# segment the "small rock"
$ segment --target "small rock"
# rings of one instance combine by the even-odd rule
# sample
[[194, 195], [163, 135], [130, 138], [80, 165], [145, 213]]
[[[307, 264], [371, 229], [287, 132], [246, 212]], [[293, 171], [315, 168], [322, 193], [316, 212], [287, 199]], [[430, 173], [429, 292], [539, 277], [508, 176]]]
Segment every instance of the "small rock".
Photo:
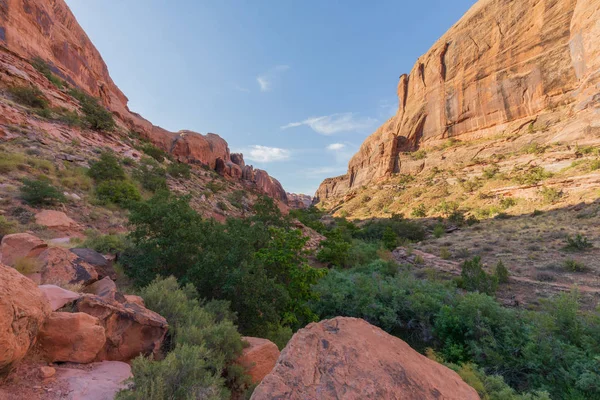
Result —
[[56, 371], [54, 368], [47, 366], [43, 366], [41, 367], [40, 368], [40, 375], [42, 379], [47, 379], [55, 375]]

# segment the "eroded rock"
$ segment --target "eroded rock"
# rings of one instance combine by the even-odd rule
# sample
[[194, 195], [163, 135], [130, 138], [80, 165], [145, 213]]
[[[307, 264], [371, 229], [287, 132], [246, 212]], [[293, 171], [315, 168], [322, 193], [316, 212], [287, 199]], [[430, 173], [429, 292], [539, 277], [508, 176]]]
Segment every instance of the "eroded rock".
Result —
[[268, 374], [272, 371], [280, 354], [278, 347], [272, 342], [266, 339], [251, 337], [243, 337], [242, 339], [250, 345], [243, 350], [243, 353], [236, 362], [245, 368], [246, 372], [251, 376], [253, 383], [259, 383]]
[[14, 266], [17, 261], [22, 258], [35, 258], [45, 250], [48, 248], [47, 244], [41, 239], [29, 233], [17, 233], [13, 234], [5, 235], [2, 239], [0, 246], [0, 262], [6, 265]]

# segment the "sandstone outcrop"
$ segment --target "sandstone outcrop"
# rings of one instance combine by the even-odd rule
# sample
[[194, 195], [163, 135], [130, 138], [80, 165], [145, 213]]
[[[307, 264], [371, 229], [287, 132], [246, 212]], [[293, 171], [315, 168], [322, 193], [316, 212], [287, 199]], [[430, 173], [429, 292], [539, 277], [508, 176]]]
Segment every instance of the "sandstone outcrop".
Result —
[[38, 336], [39, 343], [47, 360], [53, 362], [64, 362], [87, 363], [94, 361], [96, 357], [106, 342], [105, 330], [96, 317], [83, 313], [53, 312], [46, 320]]
[[58, 368], [55, 378], [58, 384], [65, 383], [69, 394], [68, 400], [113, 400], [118, 392], [126, 387], [125, 381], [132, 376], [131, 368], [127, 363], [115, 361], [106, 361], [89, 364], [85, 370], [70, 368]]
[[22, 258], [35, 258], [48, 248], [47, 244], [41, 239], [33, 235], [26, 233], [17, 233], [13, 234], [5, 235], [2, 239], [0, 246], [0, 262], [4, 263], [5, 265], [14, 266], [17, 261]]
[[466, 141], [492, 137], [505, 132], [518, 131], [534, 123], [545, 113], [560, 113], [556, 119], [545, 124], [544, 129], [551, 129], [553, 124], [568, 118], [579, 123], [580, 140], [585, 137], [586, 127], [600, 126], [600, 44], [597, 39], [600, 32], [598, 2], [593, 0], [527, 0], [516, 2], [496, 0], [480, 0], [424, 55], [417, 60], [411, 72], [400, 77], [397, 92], [399, 104], [397, 113], [366, 140], [350, 161], [346, 175], [324, 180], [315, 196], [320, 200], [342, 198], [350, 191], [396, 173], [416, 173], [425, 167], [424, 162], [414, 163], [406, 153], [440, 144], [451, 138]]
[[280, 355], [278, 347], [272, 342], [266, 339], [251, 337], [242, 337], [243, 341], [247, 342], [248, 346], [243, 350], [243, 354], [238, 358], [236, 362], [245, 368], [246, 372], [252, 379], [253, 383], [259, 383], [267, 375], [272, 371]]
[[10, 267], [0, 264], [0, 376], [6, 374], [16, 363], [22, 359], [34, 343], [40, 329], [46, 318], [51, 312], [50, 306], [46, 298], [33, 282]]
[[78, 225], [73, 219], [69, 217], [63, 212], [52, 210], [43, 210], [35, 215], [35, 221], [37, 225], [43, 226], [53, 231], [65, 234], [71, 234], [74, 232], [79, 230]]
[[[2, 0], [0, 4], [0, 48], [4, 47], [20, 57], [27, 60], [38, 57], [46, 61], [55, 74], [100, 99], [105, 106], [114, 113], [120, 126], [138, 133], [182, 162], [205, 165], [214, 170], [220, 167], [220, 172], [235, 179], [241, 179], [242, 169], [238, 162], [231, 160], [227, 142], [216, 134], [209, 133], [205, 135], [187, 130], [171, 132], [154, 125], [138, 114], [129, 110], [127, 98], [114, 83], [100, 54], [79, 24], [63, 0]], [[260, 175], [257, 181], [247, 179], [269, 195], [285, 202], [285, 192], [277, 181]], [[29, 74], [24, 71], [7, 67], [19, 79], [30, 81]]]
[[113, 267], [112, 262], [108, 260], [101, 254], [97, 252], [92, 249], [86, 248], [72, 248], [70, 251], [89, 264], [93, 266], [98, 274], [100, 280], [105, 277], [108, 277], [113, 280], [117, 278], [117, 275]]
[[288, 204], [291, 209], [306, 209], [311, 206], [313, 201], [313, 197], [308, 195], [303, 194], [287, 193]]
[[76, 300], [80, 297], [80, 294], [67, 290], [55, 285], [41, 285], [37, 286], [47, 299], [53, 311], [55, 311]]
[[477, 392], [463, 381], [456, 373], [416, 352], [405, 342], [360, 319], [339, 317], [311, 324], [296, 333], [282, 352], [273, 371], [263, 379], [252, 395], [251, 400], [276, 399], [384, 399], [421, 400], [432, 399], [462, 400], [479, 399]]
[[83, 260], [67, 249], [58, 247], [51, 247], [40, 254], [39, 258], [41, 265], [41, 284], [54, 284], [59, 286], [65, 284], [75, 284], [88, 285], [98, 280], [98, 274], [93, 266]]
[[140, 355], [149, 355], [158, 351], [167, 332], [168, 324], [162, 316], [135, 303], [122, 303], [90, 294], [85, 294], [75, 303], [74, 310], [89, 314], [99, 319], [106, 332], [106, 343], [97, 356], [97, 360], [127, 361]]

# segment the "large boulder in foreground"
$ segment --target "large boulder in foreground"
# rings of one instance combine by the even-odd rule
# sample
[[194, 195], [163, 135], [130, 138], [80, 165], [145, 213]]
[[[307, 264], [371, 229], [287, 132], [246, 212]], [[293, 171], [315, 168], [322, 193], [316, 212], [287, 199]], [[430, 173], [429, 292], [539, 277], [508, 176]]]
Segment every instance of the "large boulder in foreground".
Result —
[[118, 361], [128, 361], [140, 355], [148, 355], [158, 352], [161, 346], [168, 328], [166, 319], [154, 312], [138, 304], [126, 302], [122, 303], [111, 299], [89, 294], [83, 294], [81, 298], [75, 302], [74, 309], [79, 312], [87, 313], [99, 319], [101, 325], [105, 328], [106, 342], [96, 358], [99, 361], [105, 360]]
[[69, 250], [86, 262], [94, 267], [98, 274], [100, 279], [105, 277], [109, 277], [114, 280], [118, 277], [113, 267], [112, 262], [108, 260], [101, 254], [92, 249], [86, 248], [73, 248]]
[[15, 234], [5, 235], [2, 239], [0, 246], [0, 262], [9, 266], [14, 266], [17, 261], [22, 258], [35, 258], [49, 246], [41, 239], [29, 233], [17, 233]]
[[96, 357], [106, 342], [105, 331], [104, 327], [100, 325], [100, 321], [96, 317], [83, 313], [53, 312], [46, 320], [38, 336], [39, 343], [46, 359], [52, 362], [64, 362], [87, 363], [94, 361]]
[[253, 393], [252, 400], [280, 399], [315, 400], [337, 399], [354, 400], [362, 399], [413, 400], [441, 399], [450, 400], [479, 400], [478, 394], [460, 378], [458, 374], [418, 353], [403, 341], [360, 319], [339, 317], [311, 324], [296, 333], [283, 351], [273, 371], [267, 375]]
[[248, 346], [243, 350], [243, 354], [238, 358], [236, 362], [245, 368], [246, 372], [252, 379], [253, 383], [258, 383], [272, 371], [280, 355], [280, 352], [277, 346], [269, 340], [260, 338], [250, 337], [242, 337], [243, 341], [247, 342]]
[[51, 311], [48, 301], [42, 293], [32, 281], [10, 267], [0, 264], [0, 377], [8, 372], [16, 363], [22, 359], [33, 344], [43, 323]]
[[39, 258], [41, 265], [41, 284], [54, 284], [59, 286], [66, 285], [88, 285], [98, 280], [98, 273], [94, 267], [67, 249], [59, 247], [51, 247], [40, 254]]
[[76, 300], [80, 297], [81, 294], [67, 290], [55, 285], [42, 285], [37, 286], [48, 300], [53, 312]]

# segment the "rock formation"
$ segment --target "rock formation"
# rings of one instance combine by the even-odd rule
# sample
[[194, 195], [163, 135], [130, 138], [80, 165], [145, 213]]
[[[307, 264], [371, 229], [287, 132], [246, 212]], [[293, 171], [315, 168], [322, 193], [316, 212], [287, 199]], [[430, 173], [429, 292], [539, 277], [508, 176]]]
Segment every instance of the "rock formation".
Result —
[[311, 206], [313, 201], [313, 197], [308, 195], [302, 194], [291, 193], [287, 193], [288, 203], [289, 207], [293, 209], [306, 209]]
[[[211, 133], [204, 135], [186, 130], [171, 132], [153, 125], [141, 116], [129, 110], [127, 105], [128, 99], [114, 83], [100, 54], [79, 24], [63, 0], [1, 0], [0, 5], [0, 46], [21, 57], [28, 60], [38, 57], [46, 61], [54, 73], [101, 100], [104, 105], [116, 115], [119, 127], [136, 132], [171, 154], [179, 161], [205, 165], [216, 171], [219, 163], [233, 167], [220, 171], [236, 179], [241, 179], [241, 170], [236, 167], [237, 163], [231, 159], [227, 142], [217, 135]], [[278, 182], [263, 171], [257, 176], [247, 175], [249, 183], [282, 202], [287, 203], [286, 193]]]
[[266, 339], [251, 337], [243, 337], [243, 340], [248, 343], [248, 347], [243, 350], [243, 354], [238, 358], [237, 363], [245, 368], [246, 372], [252, 379], [252, 383], [260, 383], [264, 377], [272, 371], [279, 357], [280, 353], [278, 347], [272, 342]]
[[422, 169], [425, 164], [413, 165], [405, 162], [410, 159], [405, 153], [437, 145], [451, 138], [467, 141], [492, 137], [503, 132], [521, 129], [536, 121], [540, 115], [564, 106], [560, 120], [568, 118], [581, 122], [576, 128], [584, 132], [586, 126], [599, 125], [600, 91], [600, 55], [599, 28], [600, 10], [597, 0], [526, 0], [515, 2], [496, 0], [480, 0], [424, 55], [417, 60], [411, 72], [400, 77], [397, 92], [399, 104], [397, 113], [368, 138], [350, 161], [346, 175], [324, 180], [315, 196], [320, 199], [340, 198], [352, 190], [396, 173], [412, 173]]
[[8, 234], [4, 236], [0, 244], [0, 261], [6, 265], [13, 266], [19, 259], [26, 258], [35, 258], [48, 248], [47, 244], [39, 238], [33, 235], [26, 233]]
[[22, 275], [13, 268], [0, 264], [0, 377], [7, 373], [16, 363], [22, 359], [35, 342], [37, 335], [45, 320], [51, 311], [48, 301], [42, 293], [32, 281]]
[[283, 351], [274, 369], [253, 392], [252, 400], [282, 399], [350, 399], [385, 399], [420, 400], [433, 399], [462, 400], [479, 399], [477, 392], [469, 386], [453, 371], [419, 354], [403, 341], [360, 319], [339, 317], [311, 324], [296, 333]]

